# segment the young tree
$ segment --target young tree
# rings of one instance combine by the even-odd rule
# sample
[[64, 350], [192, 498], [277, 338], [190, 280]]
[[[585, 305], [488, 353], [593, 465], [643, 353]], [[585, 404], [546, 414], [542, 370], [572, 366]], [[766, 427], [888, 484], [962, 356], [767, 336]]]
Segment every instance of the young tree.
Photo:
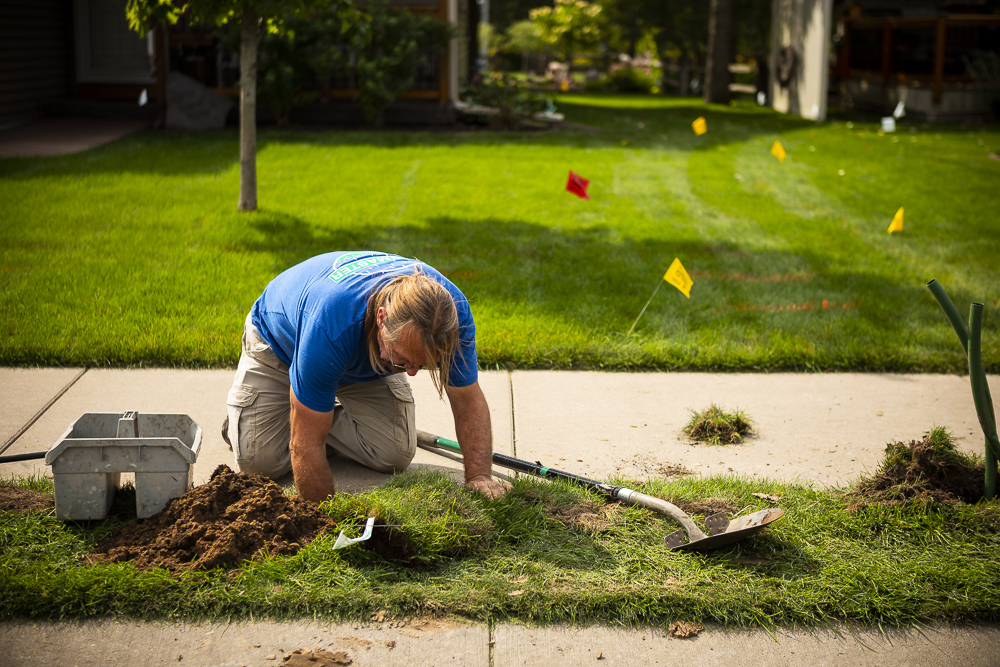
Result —
[[530, 20], [539, 26], [543, 41], [561, 54], [568, 66], [574, 52], [579, 52], [598, 47], [600, 43], [600, 28], [599, 21], [601, 5], [588, 3], [584, 0], [555, 0], [555, 7], [540, 7], [530, 11]]
[[257, 53], [262, 31], [266, 25], [273, 29], [278, 29], [283, 18], [314, 8], [343, 14], [345, 20], [353, 19], [355, 14], [351, 0], [127, 0], [126, 14], [132, 29], [144, 34], [154, 23], [175, 24], [183, 16], [195, 24], [220, 26], [236, 22], [241, 28], [240, 69], [240, 189], [238, 207], [239, 211], [253, 211], [257, 209], [256, 157]]
[[512, 23], [506, 32], [506, 49], [521, 54], [522, 58], [522, 70], [527, 72], [529, 63], [530, 52], [541, 52], [545, 47], [540, 27], [535, 23], [529, 20], [524, 20]]

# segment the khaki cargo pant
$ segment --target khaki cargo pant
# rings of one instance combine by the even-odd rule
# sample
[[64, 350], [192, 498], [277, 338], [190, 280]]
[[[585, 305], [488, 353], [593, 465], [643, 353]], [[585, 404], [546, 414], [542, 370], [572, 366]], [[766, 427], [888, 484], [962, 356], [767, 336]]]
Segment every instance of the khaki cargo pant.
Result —
[[[289, 368], [260, 337], [249, 315], [245, 323], [240, 361], [228, 398], [228, 435], [239, 471], [261, 474], [275, 480], [291, 471], [290, 451], [290, 385]], [[329, 455], [338, 452], [376, 471], [388, 473], [405, 469], [414, 456], [416, 447], [415, 411], [412, 392], [405, 374], [399, 373], [371, 382], [341, 384], [338, 388], [333, 424], [326, 440]]]

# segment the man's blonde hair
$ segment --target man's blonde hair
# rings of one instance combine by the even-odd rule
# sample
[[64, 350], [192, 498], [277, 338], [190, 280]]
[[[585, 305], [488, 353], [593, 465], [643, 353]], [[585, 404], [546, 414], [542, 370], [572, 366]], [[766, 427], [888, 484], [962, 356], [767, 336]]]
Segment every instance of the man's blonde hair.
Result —
[[440, 395], [444, 392], [455, 353], [459, 344], [459, 325], [458, 314], [452, 296], [445, 287], [416, 267], [412, 273], [395, 277], [371, 294], [368, 300], [365, 319], [365, 330], [367, 349], [371, 364], [379, 373], [394, 372], [390, 365], [381, 358], [378, 337], [377, 311], [384, 307], [384, 339], [391, 344], [398, 343], [412, 331], [421, 342], [425, 355], [425, 364]]

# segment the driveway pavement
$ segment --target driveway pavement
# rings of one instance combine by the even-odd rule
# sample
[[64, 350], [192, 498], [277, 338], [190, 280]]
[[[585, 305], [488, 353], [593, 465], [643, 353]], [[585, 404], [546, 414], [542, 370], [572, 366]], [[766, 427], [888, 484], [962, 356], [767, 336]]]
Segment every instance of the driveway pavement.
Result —
[[0, 158], [46, 156], [64, 155], [90, 149], [118, 139], [150, 126], [150, 121], [86, 118], [48, 118], [11, 128], [0, 130]]

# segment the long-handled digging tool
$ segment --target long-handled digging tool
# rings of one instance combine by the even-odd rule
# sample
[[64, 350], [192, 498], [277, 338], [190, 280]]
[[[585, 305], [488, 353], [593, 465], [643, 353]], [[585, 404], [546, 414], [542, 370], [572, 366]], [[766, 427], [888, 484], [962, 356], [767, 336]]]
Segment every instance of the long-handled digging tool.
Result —
[[[592, 489], [611, 499], [648, 508], [667, 515], [679, 522], [684, 528], [667, 535], [663, 541], [668, 549], [707, 551], [726, 546], [758, 532], [771, 523], [781, 518], [785, 512], [779, 508], [769, 508], [729, 520], [723, 512], [706, 517], [705, 524], [709, 534], [704, 533], [684, 511], [667, 501], [623, 487], [610, 485], [573, 474], [493, 452], [492, 463], [513, 470], [542, 477], [568, 480]], [[417, 443], [421, 448], [454, 459], [448, 452], [462, 453], [458, 443], [423, 431], [417, 431]]]

